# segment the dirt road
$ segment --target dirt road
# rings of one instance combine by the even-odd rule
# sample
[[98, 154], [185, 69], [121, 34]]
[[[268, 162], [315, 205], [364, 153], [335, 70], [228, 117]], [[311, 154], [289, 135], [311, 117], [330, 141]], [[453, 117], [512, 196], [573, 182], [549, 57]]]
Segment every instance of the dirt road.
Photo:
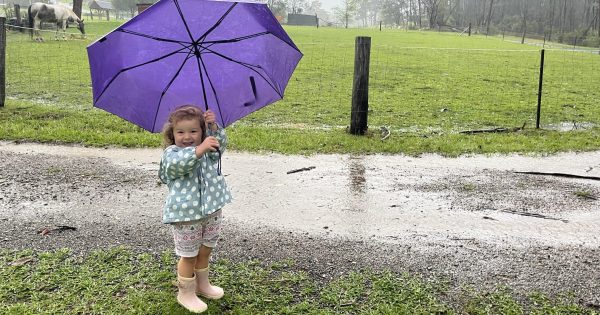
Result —
[[[515, 171], [553, 172], [600, 177], [600, 152], [564, 154], [546, 157], [505, 156], [445, 158], [434, 155], [416, 157], [381, 155], [363, 156], [329, 155], [300, 156], [266, 155], [226, 152], [222, 166], [235, 200], [225, 211], [225, 228], [216, 256], [234, 259], [255, 258], [270, 261], [291, 258], [314, 276], [324, 280], [365, 268], [390, 268], [396, 271], [410, 271], [428, 278], [447, 279], [457, 288], [464, 285], [487, 290], [506, 285], [519, 292], [536, 290], [549, 294], [573, 291], [582, 304], [600, 308], [600, 200], [600, 180], [522, 174]], [[124, 244], [137, 250], [158, 252], [171, 249], [169, 229], [160, 224], [160, 213], [166, 190], [156, 177], [161, 150], [155, 149], [104, 149], [0, 142], [0, 243], [2, 248], [19, 249], [23, 248], [50, 249], [68, 247], [80, 252]], [[54, 231], [42, 237], [38, 230], [60, 226], [74, 226], [77, 230]]]

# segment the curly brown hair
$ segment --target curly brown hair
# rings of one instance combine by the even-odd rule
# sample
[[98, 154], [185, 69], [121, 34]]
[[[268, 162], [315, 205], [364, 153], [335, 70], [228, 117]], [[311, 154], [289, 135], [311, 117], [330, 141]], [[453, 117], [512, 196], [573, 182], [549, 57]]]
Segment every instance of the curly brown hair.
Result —
[[191, 105], [182, 105], [174, 110], [170, 115], [163, 129], [163, 145], [165, 148], [175, 143], [174, 135], [173, 130], [176, 123], [182, 120], [198, 119], [199, 120], [202, 132], [202, 142], [206, 137], [206, 126], [202, 110], [195, 106]]

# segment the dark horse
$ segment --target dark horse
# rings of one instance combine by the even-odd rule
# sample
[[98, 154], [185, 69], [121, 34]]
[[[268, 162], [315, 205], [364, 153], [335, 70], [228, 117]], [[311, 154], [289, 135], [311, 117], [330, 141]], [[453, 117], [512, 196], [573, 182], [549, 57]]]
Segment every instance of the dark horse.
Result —
[[57, 26], [55, 37], [58, 40], [59, 27], [62, 27], [63, 35], [63, 39], [65, 39], [67, 22], [77, 22], [77, 27], [82, 34], [85, 34], [84, 25], [83, 21], [71, 10], [61, 5], [52, 5], [36, 2], [29, 6], [28, 10], [29, 24], [31, 37], [33, 38], [34, 32], [36, 36], [35, 41], [44, 41], [40, 36], [39, 31], [41, 22], [54, 22]]

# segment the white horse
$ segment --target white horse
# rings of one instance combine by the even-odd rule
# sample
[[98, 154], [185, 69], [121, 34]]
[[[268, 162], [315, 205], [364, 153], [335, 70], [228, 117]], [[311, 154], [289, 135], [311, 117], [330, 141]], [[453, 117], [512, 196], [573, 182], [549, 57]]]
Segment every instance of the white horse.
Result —
[[55, 37], [56, 40], [58, 40], [59, 27], [62, 27], [63, 35], [63, 39], [66, 39], [66, 28], [68, 22], [77, 22], [77, 27], [82, 34], [85, 34], [84, 25], [83, 21], [71, 10], [61, 5], [53, 5], [36, 2], [29, 6], [28, 13], [30, 32], [32, 39], [33, 39], [34, 32], [36, 36], [35, 41], [43, 41], [43, 38], [40, 36], [39, 31], [41, 22], [55, 22], [57, 27]]

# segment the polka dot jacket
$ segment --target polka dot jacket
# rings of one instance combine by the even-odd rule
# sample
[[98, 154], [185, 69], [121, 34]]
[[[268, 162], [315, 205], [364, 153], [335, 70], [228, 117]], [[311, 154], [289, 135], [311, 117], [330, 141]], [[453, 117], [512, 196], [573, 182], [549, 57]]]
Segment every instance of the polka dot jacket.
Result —
[[[170, 223], [191, 221], [201, 219], [218, 210], [231, 201], [231, 195], [223, 176], [218, 174], [218, 170], [220, 155], [216, 152], [209, 152], [197, 159], [194, 147], [181, 148], [171, 144], [163, 153], [159, 170], [159, 178], [169, 187], [169, 194], [166, 199], [163, 211], [163, 223]], [[208, 130], [207, 135], [216, 137], [219, 142], [222, 155], [227, 145], [227, 138], [224, 130], [220, 129], [215, 132]]]

